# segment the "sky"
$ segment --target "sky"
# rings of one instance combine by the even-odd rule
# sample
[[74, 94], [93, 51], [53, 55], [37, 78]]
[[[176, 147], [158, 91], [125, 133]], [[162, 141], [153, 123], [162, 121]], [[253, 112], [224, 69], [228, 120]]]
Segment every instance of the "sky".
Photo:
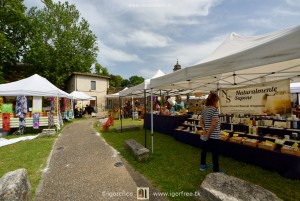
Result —
[[[194, 65], [206, 57], [223, 42], [228, 35], [233, 32], [238, 34], [247, 36], [262, 35], [283, 29], [300, 25], [300, 0], [183, 0], [68, 0], [68, 2], [75, 5], [81, 16], [89, 22], [91, 31], [96, 35], [99, 48], [97, 59], [98, 63], [107, 68], [110, 74], [119, 75], [126, 79], [134, 75], [140, 76], [146, 79], [151, 78], [159, 69], [167, 74], [172, 72], [177, 59], [182, 68], [184, 68]], [[39, 0], [24, 0], [24, 4], [28, 8], [35, 6], [41, 8], [45, 5]], [[58, 2], [58, 0], [53, 0], [53, 2]], [[60, 0], [60, 2], [65, 2], [65, 0]]]

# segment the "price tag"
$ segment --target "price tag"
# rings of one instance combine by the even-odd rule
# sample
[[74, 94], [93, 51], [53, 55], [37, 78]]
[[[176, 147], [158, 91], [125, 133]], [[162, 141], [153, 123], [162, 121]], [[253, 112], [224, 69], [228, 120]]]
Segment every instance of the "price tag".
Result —
[[240, 135], [238, 134], [233, 134], [233, 137], [238, 137]]
[[296, 142], [291, 146], [294, 147], [298, 147], [299, 144]]

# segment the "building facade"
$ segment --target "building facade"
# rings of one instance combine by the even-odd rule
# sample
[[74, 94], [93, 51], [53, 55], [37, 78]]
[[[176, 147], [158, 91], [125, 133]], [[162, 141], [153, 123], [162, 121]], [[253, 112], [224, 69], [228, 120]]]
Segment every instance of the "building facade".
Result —
[[96, 98], [96, 100], [82, 101], [80, 102], [84, 105], [82, 106], [89, 105], [95, 107], [100, 111], [104, 110], [106, 106], [106, 98], [104, 97], [107, 93], [109, 86], [109, 81], [110, 77], [104, 76], [100, 76], [96, 74], [88, 73], [81, 73], [75, 72], [70, 75], [70, 76], [67, 81], [67, 85], [66, 92], [70, 93], [74, 91], [80, 91], [85, 93], [88, 95]]

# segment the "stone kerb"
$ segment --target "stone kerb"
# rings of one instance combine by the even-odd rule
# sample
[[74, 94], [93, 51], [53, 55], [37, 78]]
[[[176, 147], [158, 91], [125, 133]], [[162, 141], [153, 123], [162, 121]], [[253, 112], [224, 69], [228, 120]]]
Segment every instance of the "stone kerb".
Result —
[[28, 201], [30, 200], [31, 192], [31, 187], [27, 173], [26, 169], [17, 169], [17, 170], [6, 173], [0, 180], [0, 201], [17, 201], [15, 200], [22, 201]]
[[148, 160], [149, 156], [149, 150], [137, 142], [133, 139], [128, 139], [130, 140], [126, 140], [124, 144], [125, 149], [134, 155], [137, 161], [141, 161]]
[[259, 186], [235, 177], [226, 175], [222, 173], [211, 173], [208, 174], [198, 190], [197, 196], [195, 196], [195, 200], [208, 201], [262, 201], [260, 200], [269, 201], [283, 201], [278, 198], [275, 194]]

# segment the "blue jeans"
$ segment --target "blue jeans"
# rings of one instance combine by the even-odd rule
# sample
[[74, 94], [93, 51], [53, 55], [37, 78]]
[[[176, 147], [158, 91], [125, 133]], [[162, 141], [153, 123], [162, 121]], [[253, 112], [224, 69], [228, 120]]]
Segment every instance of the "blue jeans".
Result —
[[202, 141], [202, 145], [201, 160], [201, 165], [206, 165], [206, 155], [209, 150], [211, 151], [212, 155], [213, 167], [213, 171], [215, 172], [219, 172], [219, 161], [218, 163], [219, 155], [219, 146], [220, 140], [218, 139], [210, 139], [206, 141]]

